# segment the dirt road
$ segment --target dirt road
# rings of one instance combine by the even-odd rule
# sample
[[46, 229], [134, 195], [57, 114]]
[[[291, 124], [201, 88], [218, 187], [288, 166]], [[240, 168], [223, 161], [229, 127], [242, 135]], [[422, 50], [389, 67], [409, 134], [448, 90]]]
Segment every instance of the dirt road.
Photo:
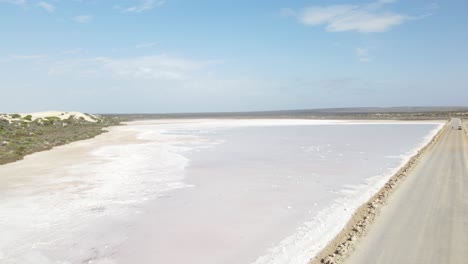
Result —
[[[366, 236], [356, 245], [356, 249], [345, 262], [349, 264], [376, 263], [423, 264], [438, 263], [463, 264], [468, 262], [468, 137], [464, 131], [447, 126], [441, 140], [428, 151], [414, 169], [411, 174], [394, 193], [379, 215]], [[458, 124], [459, 120], [451, 120]]]

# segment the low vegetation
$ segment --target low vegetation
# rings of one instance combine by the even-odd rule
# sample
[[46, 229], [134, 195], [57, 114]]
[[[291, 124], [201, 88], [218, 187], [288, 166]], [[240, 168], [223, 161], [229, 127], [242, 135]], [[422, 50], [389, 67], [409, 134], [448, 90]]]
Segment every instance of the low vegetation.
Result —
[[119, 119], [114, 117], [102, 117], [96, 122], [89, 122], [79, 118], [70, 117], [63, 120], [54, 116], [33, 120], [29, 115], [22, 118], [16, 115], [11, 115], [14, 120], [0, 119], [0, 164], [4, 164], [22, 159], [25, 155], [40, 151], [47, 150], [57, 146], [66, 144], [74, 141], [92, 138], [106, 131], [102, 128], [119, 124]]
[[402, 107], [400, 108], [354, 108], [332, 109], [291, 110], [277, 111], [251, 112], [199, 113], [154, 114], [126, 114], [118, 115], [121, 119], [130, 120], [160, 119], [197, 118], [224, 118], [247, 119], [266, 119], [270, 118], [275, 119], [311, 119], [342, 120], [445, 120], [457, 117], [463, 119], [468, 119], [468, 108], [426, 107]]

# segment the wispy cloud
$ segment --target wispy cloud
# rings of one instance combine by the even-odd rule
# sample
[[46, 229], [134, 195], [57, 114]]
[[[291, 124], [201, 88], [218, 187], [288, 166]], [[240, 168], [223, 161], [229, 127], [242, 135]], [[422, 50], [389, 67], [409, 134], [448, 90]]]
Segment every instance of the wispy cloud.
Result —
[[340, 95], [336, 98], [362, 97], [362, 95], [368, 95], [377, 93], [379, 88], [383, 84], [376, 82], [367, 80], [353, 77], [339, 77], [335, 78], [327, 79], [317, 81], [316, 86], [323, 87], [327, 91], [327, 95], [331, 94], [336, 95]]
[[36, 5], [42, 8], [46, 11], [50, 13], [54, 12], [56, 8], [55, 6], [49, 3], [41, 1]]
[[59, 61], [53, 64], [49, 70], [49, 75], [87, 75], [112, 76], [118, 78], [141, 80], [185, 80], [189, 79], [198, 72], [204, 69], [209, 65], [219, 63], [212, 61], [203, 61], [191, 60], [169, 56], [163, 55], [126, 58], [98, 57], [76, 60]]
[[371, 58], [370, 53], [368, 48], [357, 47], [355, 51], [357, 56], [359, 60], [363, 62], [367, 62], [371, 61]]
[[72, 48], [74, 49], [70, 49], [62, 51], [61, 54], [70, 55], [76, 55], [84, 52], [85, 50], [81, 48]]
[[139, 13], [150, 10], [162, 5], [167, 1], [164, 0], [141, 0], [139, 4], [128, 7], [122, 9], [122, 12], [127, 13]]
[[415, 18], [405, 14], [397, 13], [390, 11], [386, 9], [387, 5], [396, 2], [396, 0], [380, 0], [371, 3], [360, 5], [339, 5], [317, 6], [313, 6], [305, 8], [299, 12], [293, 12], [289, 11], [289, 14], [293, 14], [302, 24], [310, 26], [315, 26], [324, 25], [326, 30], [330, 32], [335, 32], [356, 31], [362, 33], [366, 33], [385, 32], [396, 26]]
[[43, 62], [48, 60], [49, 56], [46, 54], [10, 54], [2, 58], [0, 58], [0, 63], [7, 63], [18, 62], [31, 63], [31, 65]]
[[150, 48], [155, 46], [159, 44], [156, 42], [144, 42], [146, 43], [142, 43], [135, 45], [135, 48], [140, 49], [146, 48]]
[[76, 16], [72, 18], [72, 20], [78, 23], [88, 23], [92, 21], [93, 20], [93, 16], [89, 15], [78, 15], [80, 16]]
[[433, 3], [429, 3], [425, 8], [427, 11], [431, 12], [436, 10], [439, 9], [439, 5], [435, 2], [431, 2]]
[[0, 3], [6, 3], [18, 5], [24, 6], [28, 3], [27, 2], [26, 0], [0, 0]]
[[38, 54], [24, 55], [12, 54], [8, 56], [10, 59], [17, 60], [35, 60], [42, 59], [47, 57], [47, 55], [43, 54]]
[[409, 16], [387, 12], [377, 12], [364, 7], [348, 5], [333, 5], [335, 6], [321, 7], [313, 7], [305, 9], [300, 19], [306, 25], [317, 25], [326, 24], [326, 30], [332, 32], [357, 31], [362, 33], [381, 32], [387, 31], [394, 26], [401, 24], [408, 20]]
[[296, 14], [296, 12], [291, 8], [282, 8], [280, 11], [279, 15], [283, 17], [288, 17], [295, 16]]

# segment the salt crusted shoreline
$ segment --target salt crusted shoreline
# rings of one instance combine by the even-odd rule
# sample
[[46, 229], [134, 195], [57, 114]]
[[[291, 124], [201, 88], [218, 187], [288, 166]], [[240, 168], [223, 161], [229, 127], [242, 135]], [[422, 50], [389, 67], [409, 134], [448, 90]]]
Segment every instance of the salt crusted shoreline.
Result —
[[445, 133], [449, 123], [446, 123], [432, 139], [412, 157], [409, 160], [397, 173], [395, 173], [383, 187], [365, 203], [358, 208], [346, 225], [339, 234], [322, 249], [310, 262], [310, 264], [338, 264], [343, 263], [349, 253], [354, 247], [357, 241], [361, 238], [365, 236], [369, 227], [378, 215], [382, 206], [387, 202], [391, 195], [400, 185], [408, 175], [410, 171], [417, 163], [425, 152], [439, 141], [443, 133]]

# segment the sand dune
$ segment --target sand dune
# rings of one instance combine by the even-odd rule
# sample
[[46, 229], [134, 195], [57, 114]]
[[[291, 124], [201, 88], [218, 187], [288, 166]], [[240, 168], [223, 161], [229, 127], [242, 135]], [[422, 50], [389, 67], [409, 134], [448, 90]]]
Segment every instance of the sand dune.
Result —
[[[43, 119], [49, 117], [56, 117], [62, 119], [62, 120], [67, 119], [71, 117], [77, 119], [81, 119], [90, 122], [97, 122], [100, 118], [96, 116], [91, 114], [87, 114], [79, 112], [72, 112], [50, 111], [45, 111], [43, 112], [21, 113], [16, 113], [21, 117], [19, 118], [12, 117], [14, 116], [10, 114], [0, 114], [0, 119], [4, 119], [10, 121], [19, 119], [23, 119], [28, 116], [30, 116], [31, 121], [34, 121], [38, 119]], [[29, 120], [24, 120], [27, 121]]]

